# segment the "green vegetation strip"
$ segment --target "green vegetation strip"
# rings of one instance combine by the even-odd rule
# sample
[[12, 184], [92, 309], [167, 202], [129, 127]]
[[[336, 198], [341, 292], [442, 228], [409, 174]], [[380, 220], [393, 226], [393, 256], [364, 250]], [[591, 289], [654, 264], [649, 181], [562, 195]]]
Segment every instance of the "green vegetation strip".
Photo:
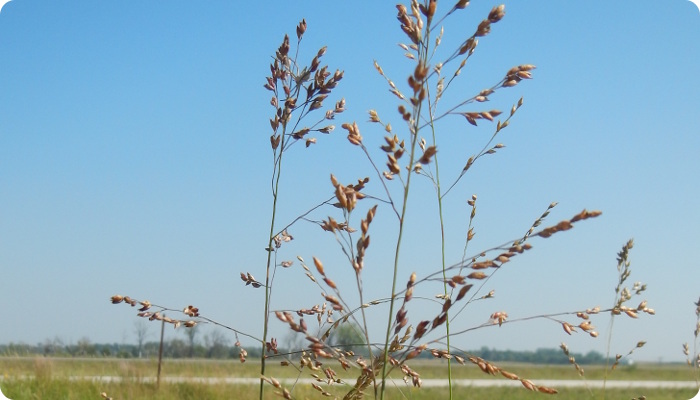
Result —
[[[78, 376], [114, 376], [138, 378], [156, 376], [157, 368], [157, 360], [89, 358], [0, 357], [0, 373], [6, 377], [31, 376], [71, 377]], [[176, 359], [167, 359], [163, 361], [162, 372], [163, 376], [206, 377], [259, 377], [259, 363], [249, 361], [243, 364], [236, 360]], [[609, 380], [623, 380], [688, 381], [695, 380], [692, 370], [683, 364], [641, 364], [619, 367], [609, 375]], [[541, 379], [574, 380], [580, 379], [573, 367], [565, 365], [548, 366], [520, 363], [499, 363], [499, 367], [528, 379]], [[441, 379], [445, 377], [446, 363], [436, 360], [420, 360], [410, 363], [411, 367], [420, 373], [422, 379]], [[300, 372], [291, 366], [284, 366], [274, 363], [269, 365], [268, 375], [281, 379], [286, 378], [308, 377], [313, 371], [306, 369]], [[453, 367], [453, 378], [458, 379], [504, 379], [487, 375], [478, 368], [472, 365]], [[585, 366], [585, 378], [590, 381], [604, 379], [604, 366]], [[333, 368], [341, 379], [350, 379], [357, 376], [357, 370], [344, 371], [336, 362], [332, 361], [323, 366]], [[393, 373], [392, 377], [401, 379], [400, 373]], [[322, 376], [322, 371], [314, 371]]]
[[[161, 384], [159, 389], [154, 383], [106, 383], [87, 381], [71, 381], [63, 379], [40, 380], [5, 380], [1, 382], [2, 391], [10, 398], [18, 400], [34, 398], [55, 399], [68, 398], [78, 400], [98, 399], [101, 392], [105, 392], [116, 400], [125, 399], [141, 400], [152, 399], [158, 400], [201, 399], [215, 400], [236, 398], [241, 400], [258, 399], [257, 385], [217, 385], [190, 383]], [[508, 399], [515, 400], [548, 398], [547, 395], [531, 392], [521, 387], [498, 387], [486, 388], [457, 386], [454, 390], [455, 397], [474, 400], [487, 399]], [[698, 392], [694, 389], [607, 389], [606, 398], [630, 399], [645, 396], [650, 399], [663, 400], [690, 399]], [[387, 399], [410, 399], [421, 400], [446, 398], [448, 388], [427, 388], [417, 389], [388, 387]], [[559, 388], [559, 393], [556, 398], [576, 400], [602, 398], [599, 391], [591, 392], [583, 388], [565, 388]], [[307, 384], [294, 387], [294, 395], [298, 398], [320, 398], [319, 394]], [[343, 392], [342, 387], [331, 388], [327, 390], [336, 396], [342, 396]]]
[[[42, 398], [98, 399], [100, 393], [105, 392], [116, 400], [125, 399], [231, 399], [234, 392], [237, 399], [253, 399], [258, 397], [259, 364], [254, 362], [241, 363], [233, 360], [164, 360], [163, 377], [159, 390], [155, 382], [157, 364], [155, 360], [32, 358], [8, 357], [0, 359], [0, 388], [9, 399]], [[614, 371], [608, 383], [607, 398], [637, 398], [643, 395], [655, 399], [690, 399], [698, 392], [692, 373], [687, 366], [678, 364], [639, 364], [632, 366], [623, 366]], [[587, 387], [569, 387], [583, 381], [570, 366], [547, 366], [513, 363], [504, 363], [499, 366], [541, 385], [554, 387], [560, 392], [557, 398], [574, 399], [593, 399], [602, 397], [601, 387], [602, 366], [588, 366], [585, 371]], [[548, 396], [527, 391], [517, 382], [487, 375], [474, 366], [460, 366], [452, 371], [457, 384], [455, 391], [456, 398], [481, 399], [505, 398], [512, 399], [540, 399]], [[446, 376], [446, 364], [439, 361], [420, 360], [410, 365], [421, 374], [425, 386], [419, 390], [404, 386], [400, 374], [393, 374], [395, 385], [387, 392], [390, 399], [408, 398], [417, 400], [447, 397], [447, 388], [433, 386]], [[298, 398], [318, 398], [317, 393], [311, 386], [310, 370], [306, 369], [299, 373], [296, 369], [273, 364], [267, 371], [269, 376], [277, 378]], [[333, 362], [327, 364], [338, 372], [340, 378], [352, 384], [357, 371], [345, 371]], [[349, 386], [323, 384], [324, 389], [341, 398]], [[654, 385], [669, 384], [667, 388], [646, 388], [638, 382], [655, 381]], [[487, 384], [496, 384], [504, 386], [480, 387]], [[322, 378], [323, 371], [315, 371]]]

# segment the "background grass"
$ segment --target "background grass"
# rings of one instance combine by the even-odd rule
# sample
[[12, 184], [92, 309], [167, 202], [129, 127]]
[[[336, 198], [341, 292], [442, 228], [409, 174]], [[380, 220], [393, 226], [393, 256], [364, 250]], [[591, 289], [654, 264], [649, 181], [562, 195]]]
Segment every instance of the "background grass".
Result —
[[[6, 357], [0, 359], [0, 370], [3, 376], [0, 386], [4, 394], [13, 400], [34, 399], [100, 399], [100, 393], [105, 392], [116, 399], [258, 399], [258, 389], [257, 385], [182, 383], [171, 383], [163, 382], [159, 389], [153, 381], [143, 382], [138, 379], [156, 377], [157, 360], [38, 358]], [[236, 360], [164, 360], [162, 376], [181, 377], [259, 377], [259, 363], [250, 361], [242, 364]], [[688, 366], [677, 364], [639, 364], [632, 366], [622, 366], [611, 375], [611, 379], [638, 380], [692, 380], [692, 374]], [[459, 399], [523, 399], [546, 398], [547, 395], [530, 392], [520, 387], [501, 387], [479, 388], [456, 386], [454, 393]], [[540, 379], [579, 379], [571, 366], [546, 366], [518, 363], [502, 363], [501, 367], [536, 382]], [[613, 399], [630, 399], [644, 395], [650, 399], [691, 399], [698, 390], [687, 389], [608, 389], [605, 397]], [[428, 388], [418, 389], [402, 387], [400, 377], [396, 375], [399, 388], [392, 386], [387, 393], [389, 399], [424, 399], [447, 398], [447, 388]], [[425, 379], [445, 378], [445, 362], [433, 360], [418, 360], [411, 365]], [[560, 388], [557, 398], [570, 399], [585, 399], [600, 398], [600, 390], [593, 389], [592, 395], [586, 388]], [[483, 374], [475, 365], [459, 366], [453, 370], [456, 379], [503, 379]], [[270, 376], [278, 378], [295, 378], [298, 374], [295, 369], [271, 363], [268, 371]], [[82, 377], [87, 376], [114, 376], [134, 379], [120, 382], [99, 382], [87, 380], [70, 380], [69, 377]], [[316, 393], [308, 384], [299, 384], [293, 391], [297, 398], [315, 397]], [[587, 380], [602, 379], [602, 366], [589, 366], [586, 370]], [[331, 361], [328, 365], [351, 383], [356, 373], [344, 372]], [[331, 387], [325, 389], [336, 395], [341, 395], [345, 391]], [[305, 369], [301, 377], [308, 378], [310, 371]], [[268, 398], [278, 398], [270, 390]]]
[[[113, 376], [137, 378], [142, 377], [156, 377], [157, 359], [139, 359], [87, 358], [62, 358], [0, 357], [0, 372], [6, 377], [37, 376], [47, 375], [54, 378], [74, 376]], [[259, 360], [248, 360], [245, 364], [235, 360], [181, 359], [166, 359], [163, 363], [163, 376], [186, 377], [259, 377]], [[627, 365], [619, 366], [608, 378], [612, 380], [674, 380], [689, 381], [694, 380], [693, 370], [683, 364], [670, 364], [640, 363], [631, 366]], [[545, 365], [505, 362], [495, 365], [529, 379], [579, 379], [573, 367], [568, 365]], [[438, 360], [414, 360], [409, 363], [413, 369], [420, 373], [423, 379], [435, 379], [444, 378], [446, 362]], [[457, 379], [501, 379], [484, 373], [474, 365], [456, 365], [453, 373]], [[292, 367], [283, 367], [274, 361], [270, 363], [270, 375], [279, 378], [295, 378], [299, 372]], [[586, 379], [594, 380], [603, 379], [604, 366], [600, 365], [584, 366]], [[332, 367], [343, 378], [357, 376], [353, 373], [344, 373], [337, 362], [331, 361], [324, 365]], [[308, 376], [309, 370], [304, 370], [304, 377]]]
[[[236, 399], [245, 400], [258, 398], [258, 387], [253, 385], [202, 384], [192, 383], [162, 384], [159, 389], [153, 383], [103, 383], [87, 381], [69, 381], [65, 379], [44, 380], [4, 380], [1, 385], [4, 393], [13, 400], [34, 399], [73, 399], [77, 400], [100, 399], [100, 392], [106, 392], [116, 400], [123, 399], [199, 399]], [[530, 399], [557, 398], [573, 400], [599, 398], [599, 394], [592, 395], [585, 388], [561, 388], [556, 397], [528, 391], [519, 387], [474, 388], [470, 387], [456, 386], [453, 393], [458, 399]], [[612, 399], [629, 399], [645, 395], [648, 399], [669, 400], [690, 399], [697, 393], [693, 389], [607, 389], [606, 397]], [[422, 389], [406, 388], [401, 389], [389, 388], [387, 392], [387, 399], [399, 399], [406, 398], [420, 400], [448, 398], [448, 388], [426, 388]], [[295, 388], [294, 395], [298, 398], [311, 398], [318, 394], [308, 384]], [[268, 398], [279, 398], [270, 391]], [[341, 394], [330, 389], [331, 393]]]

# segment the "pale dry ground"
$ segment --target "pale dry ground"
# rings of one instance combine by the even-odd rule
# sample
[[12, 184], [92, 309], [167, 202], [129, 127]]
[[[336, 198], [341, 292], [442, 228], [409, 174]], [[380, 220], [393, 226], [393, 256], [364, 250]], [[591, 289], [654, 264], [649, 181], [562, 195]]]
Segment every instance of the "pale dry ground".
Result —
[[[612, 389], [678, 389], [697, 388], [697, 383], [693, 381], [628, 380], [611, 380], [607, 382], [606, 387]], [[160, 378], [163, 383], [184, 383], [246, 385], [256, 385], [260, 383], [260, 379], [256, 378], [222, 377], [217, 378], [211, 377], [201, 377], [168, 376]], [[551, 387], [583, 388], [588, 387], [594, 389], [603, 388], [604, 380], [585, 380], [544, 379], [546, 380], [536, 380], [536, 384]], [[453, 382], [456, 386], [471, 387], [518, 387], [522, 384], [518, 381], [499, 379], [458, 379]], [[71, 376], [68, 380], [83, 380], [107, 383], [119, 383], [130, 380], [142, 383], [155, 383], [157, 378], [153, 377], [131, 378], [126, 378], [118, 376]], [[319, 382], [311, 378], [292, 379], [290, 378], [278, 379], [283, 385], [290, 386], [296, 384], [309, 384]], [[422, 381], [422, 387], [448, 387], [448, 379], [426, 379]], [[394, 383], [400, 386], [404, 384], [400, 381]], [[31, 379], [31, 376], [19, 378]], [[0, 382], [4, 378], [0, 376]]]

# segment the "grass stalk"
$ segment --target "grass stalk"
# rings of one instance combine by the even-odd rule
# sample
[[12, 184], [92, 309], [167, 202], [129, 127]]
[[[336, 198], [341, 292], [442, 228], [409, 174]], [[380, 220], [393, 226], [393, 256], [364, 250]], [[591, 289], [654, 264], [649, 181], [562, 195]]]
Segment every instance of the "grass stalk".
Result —
[[[399, 230], [395, 249], [393, 271], [392, 285], [386, 335], [384, 345], [383, 354], [382, 377], [381, 382], [380, 399], [384, 398], [387, 375], [387, 370], [389, 351], [389, 345], [391, 338], [391, 333], [393, 322], [393, 313], [396, 297], [396, 289], [400, 251], [404, 229], [404, 225], [406, 214], [408, 194], [410, 186], [411, 175], [409, 172], [404, 189], [403, 203], [399, 220]], [[415, 140], [412, 139], [410, 159], [412, 164], [414, 159], [415, 147]]]
[[[443, 205], [441, 193], [439, 167], [437, 154], [434, 158], [435, 168], [435, 180], [440, 227], [441, 239], [441, 262], [444, 284], [444, 293], [446, 297], [450, 291], [448, 288], [447, 279], [446, 251], [445, 246], [445, 235], [444, 222]], [[452, 370], [452, 362], [451, 358], [447, 358], [447, 363], [449, 398], [451, 400], [453, 399]], [[451, 351], [450, 340], [450, 325], [449, 310], [448, 310], [445, 324], [446, 336], [446, 349], [448, 353]], [[433, 126], [432, 132], [433, 134], [433, 144], [437, 147], [435, 131]]]
[[[260, 372], [261, 376], [265, 376], [266, 366], [266, 359], [265, 354], [269, 323], [269, 315], [271, 291], [271, 284], [270, 273], [272, 261], [273, 249], [273, 244], [275, 233], [275, 222], [277, 210], [277, 205], [279, 185], [282, 169], [282, 162], [284, 151], [285, 139], [284, 130], [287, 124], [283, 124], [283, 131], [280, 152], [275, 164], [275, 168], [273, 172], [274, 180], [272, 193], [273, 199], [269, 235], [267, 250], [265, 293], [263, 332], [261, 354], [261, 361]], [[260, 381], [259, 398], [262, 400], [264, 395], [265, 382], [261, 377]]]
[[[434, 181], [437, 200], [441, 239], [441, 262], [442, 274], [444, 282], [443, 287], [446, 298], [451, 291], [447, 283], [447, 271], [445, 241], [445, 232], [443, 206], [440, 181], [439, 162], [439, 157], [437, 152], [433, 159], [435, 167]], [[430, 118], [428, 125], [431, 129], [432, 141], [433, 146], [438, 147], [437, 140], [433, 118], [433, 109], [430, 95], [428, 95]], [[449, 399], [453, 400], [452, 369], [452, 361], [450, 357], [447, 360], [447, 372]], [[445, 324], [446, 338], [446, 349], [448, 353], [451, 351], [450, 340], [450, 315], [448, 310]], [[427, 90], [429, 85], [425, 85]]]
[[[386, 335], [384, 344], [381, 389], [380, 399], [384, 398], [386, 383], [389, 352], [389, 346], [391, 339], [391, 332], [394, 320], [394, 309], [396, 298], [396, 287], [398, 275], [399, 259], [402, 239], [404, 231], [408, 201], [410, 190], [411, 178], [413, 174], [412, 169], [416, 159], [416, 146], [418, 139], [420, 128], [420, 124], [423, 101], [418, 101], [413, 107], [413, 123], [409, 126], [411, 138], [409, 165], [406, 181], [403, 192], [403, 202], [399, 222], [399, 230], [395, 249], [392, 282], [392, 287], [388, 318]], [[420, 68], [428, 68], [428, 50], [430, 37], [428, 29], [420, 47], [419, 57], [417, 62]], [[422, 87], [427, 86], [427, 79], [422, 79]], [[417, 97], [417, 90], [414, 95]]]

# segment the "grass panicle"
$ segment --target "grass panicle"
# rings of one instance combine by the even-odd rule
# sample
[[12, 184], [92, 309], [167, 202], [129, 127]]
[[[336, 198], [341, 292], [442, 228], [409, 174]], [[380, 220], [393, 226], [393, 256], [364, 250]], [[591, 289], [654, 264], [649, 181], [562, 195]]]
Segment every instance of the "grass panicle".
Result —
[[[454, 340], [475, 331], [539, 318], [570, 335], [580, 331], [594, 339], [599, 335], [591, 319], [595, 314], [623, 315], [636, 319], [641, 313], [654, 314], [645, 301], [632, 308], [629, 302], [647, 288], [641, 283], [625, 287], [630, 274], [628, 256], [631, 240], [618, 255], [618, 280], [613, 307], [606, 309], [595, 308], [511, 318], [507, 310], [495, 310], [474, 325], [455, 324], [471, 303], [493, 299], [495, 291], [485, 287], [498, 274], [506, 274], [510, 264], [533, 249], [533, 243], [569, 231], [578, 223], [601, 216], [600, 210], [583, 210], [555, 224], [543, 227], [557, 203], [552, 202], [524, 233], [493, 247], [474, 251], [472, 242], [476, 234], [477, 195], [469, 197], [464, 246], [457, 255], [448, 245], [447, 225], [466, 212], [461, 207], [454, 216], [446, 201], [480, 160], [504, 152], [505, 132], [524, 103], [522, 96], [509, 100], [498, 99], [534, 76], [535, 65], [525, 63], [504, 69], [501, 78], [464, 97], [468, 67], [480, 44], [506, 15], [505, 5], [497, 5], [453, 48], [444, 48], [445, 25], [452, 22], [462, 27], [468, 0], [459, 0], [444, 11], [435, 0], [415, 1], [396, 7], [398, 26], [405, 40], [398, 45], [409, 66], [405, 72], [386, 72], [376, 59], [373, 64], [398, 112], [387, 119], [371, 107], [367, 128], [356, 121], [335, 122], [346, 109], [345, 98], [331, 99], [345, 73], [321, 65], [327, 47], [321, 47], [307, 64], [301, 58], [299, 49], [308, 24], [303, 19], [296, 27], [296, 41], [285, 35], [273, 57], [264, 87], [270, 94], [271, 207], [265, 266], [239, 273], [245, 289], [264, 291], [260, 334], [248, 333], [222, 323], [191, 305], [177, 310], [115, 294], [110, 302], [138, 307], [137, 316], [189, 329], [199, 324], [214, 324], [233, 333], [242, 363], [248, 359], [240, 338], [253, 343], [261, 349], [258, 396], [262, 400], [268, 387], [275, 397], [290, 399], [316, 396], [350, 399], [391, 397], [394, 390], [411, 392], [422, 386], [420, 368], [412, 363], [425, 356], [447, 361], [444, 374], [448, 380], [446, 398], [455, 398], [454, 368], [471, 364], [487, 375], [518, 382], [524, 389], [551, 395], [558, 391], [456, 347]], [[338, 178], [338, 171], [329, 171], [330, 180], [316, 183], [328, 191], [327, 198], [285, 223], [280, 223], [287, 193], [282, 192], [284, 166], [291, 150], [322, 146], [320, 138], [335, 131], [335, 124], [339, 124], [348, 142], [347, 152], [359, 152], [367, 164], [346, 166], [356, 179], [349, 182]], [[435, 192], [434, 212], [439, 223], [439, 256], [432, 271], [407, 271], [405, 242], [412, 232], [410, 204], [421, 193], [421, 182], [427, 182]], [[468, 144], [472, 151], [456, 162], [449, 154], [450, 138], [442, 136], [442, 120], [456, 119], [468, 130], [488, 128], [489, 134]], [[331, 235], [338, 247], [338, 257], [327, 261], [313, 255], [315, 238], [294, 236], [290, 233], [300, 223], [316, 224], [321, 235]], [[391, 282], [382, 282], [386, 291], [371, 299], [364, 284], [374, 269], [368, 253], [387, 252], [391, 258]], [[311, 290], [300, 291], [299, 308], [284, 299], [274, 299], [278, 273], [303, 273]], [[272, 361], [292, 371], [296, 379], [291, 385], [272, 374], [267, 365]], [[386, 328], [379, 339], [369, 329], [370, 313], [383, 315]], [[271, 331], [289, 331], [297, 347], [281, 348]], [[293, 256], [286, 244], [292, 241], [312, 255], [308, 266], [303, 256]], [[395, 233], [374, 232], [376, 219], [395, 224]], [[580, 376], [584, 372], [562, 342], [561, 348]], [[345, 266], [355, 280], [342, 279], [337, 266]], [[371, 246], [371, 235], [380, 235], [381, 246]], [[377, 143], [377, 135], [360, 131], [379, 129], [383, 138]], [[506, 103], [508, 112], [487, 104]], [[301, 377], [315, 379], [311, 385], [301, 384]], [[645, 343], [641, 341], [627, 355]]]

